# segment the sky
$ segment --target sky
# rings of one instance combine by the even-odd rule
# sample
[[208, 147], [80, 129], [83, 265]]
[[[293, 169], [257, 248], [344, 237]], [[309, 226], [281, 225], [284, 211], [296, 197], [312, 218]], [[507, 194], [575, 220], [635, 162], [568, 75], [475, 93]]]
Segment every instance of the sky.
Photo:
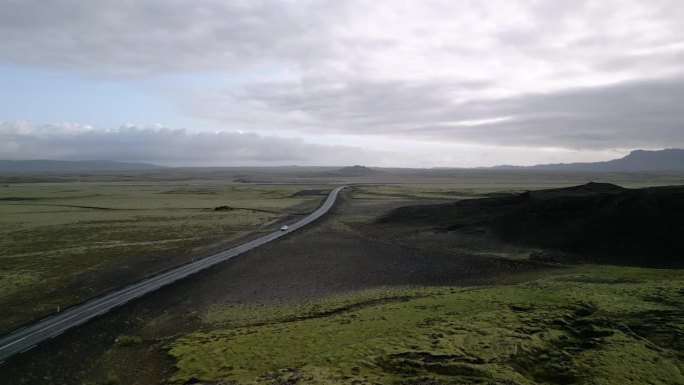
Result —
[[144, 162], [173, 166], [363, 165], [406, 167], [466, 167], [610, 160], [626, 155], [632, 149], [684, 148], [684, 8], [681, 0], [476, 0], [111, 0], [0, 0], [0, 159], [101, 159]]

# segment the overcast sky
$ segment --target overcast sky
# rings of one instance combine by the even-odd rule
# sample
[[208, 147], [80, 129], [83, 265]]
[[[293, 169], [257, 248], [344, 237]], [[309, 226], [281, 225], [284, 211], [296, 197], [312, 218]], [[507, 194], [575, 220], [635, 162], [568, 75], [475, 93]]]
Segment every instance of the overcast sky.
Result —
[[0, 159], [102, 159], [150, 162], [167, 165], [336, 165], [363, 164], [375, 166], [456, 167], [608, 160], [637, 148], [652, 149], [684, 147], [684, 7], [681, 0], [606, 0], [594, 1], [524, 0], [478, 1], [314, 0], [91, 0], [0, 0]]

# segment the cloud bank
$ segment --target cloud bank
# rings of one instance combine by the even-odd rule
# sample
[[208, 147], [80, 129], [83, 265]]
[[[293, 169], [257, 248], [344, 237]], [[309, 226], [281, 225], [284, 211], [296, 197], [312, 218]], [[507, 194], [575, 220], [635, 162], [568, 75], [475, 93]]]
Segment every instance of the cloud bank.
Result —
[[303, 164], [340, 165], [339, 161], [356, 159], [370, 161], [374, 156], [357, 147], [313, 144], [295, 138], [282, 138], [232, 132], [203, 132], [195, 133], [180, 129], [170, 129], [159, 126], [141, 127], [129, 124], [116, 129], [96, 129], [88, 125], [69, 123], [46, 125], [36, 125], [24, 122], [0, 123], [0, 155], [12, 159], [40, 159], [83, 160], [106, 159], [155, 163], [176, 166], [227, 166], [250, 165], [282, 165]]
[[625, 155], [624, 152], [606, 151], [581, 152], [550, 148], [532, 149], [525, 147], [508, 147], [441, 144], [431, 142], [391, 140], [376, 137], [366, 146], [314, 143], [295, 137], [280, 137], [237, 132], [196, 132], [183, 129], [171, 129], [158, 124], [147, 126], [127, 124], [115, 129], [102, 129], [79, 123], [35, 124], [28, 122], [0, 122], [0, 159], [112, 160], [142, 162], [171, 166], [225, 166], [320, 165], [339, 166], [357, 164], [390, 167], [437, 167], [447, 165], [456, 165], [465, 167], [488, 166], [513, 162], [524, 157], [527, 164], [566, 160], [572, 161], [609, 159]]
[[[203, 108], [204, 113], [220, 121], [241, 121], [245, 126], [266, 127], [275, 121], [294, 130], [312, 133], [322, 132], [359, 135], [379, 135], [458, 143], [472, 143], [505, 146], [558, 147], [571, 149], [660, 148], [676, 146], [684, 147], [684, 109], [680, 107], [684, 96], [684, 79], [635, 81], [606, 86], [580, 88], [547, 93], [534, 93], [498, 99], [477, 99], [455, 104], [446, 102], [452, 85], [436, 84], [431, 86], [396, 83], [372, 84], [349, 84], [342, 88], [308, 89], [282, 85], [258, 86], [245, 91], [240, 97], [204, 100]], [[230, 104], [249, 100], [258, 106], [250, 115]]]

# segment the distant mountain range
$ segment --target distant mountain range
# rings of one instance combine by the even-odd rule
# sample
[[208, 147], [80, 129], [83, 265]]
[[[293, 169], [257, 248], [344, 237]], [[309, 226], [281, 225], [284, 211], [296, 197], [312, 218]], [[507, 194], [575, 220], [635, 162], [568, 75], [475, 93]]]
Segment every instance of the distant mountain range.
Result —
[[645, 171], [684, 171], [684, 149], [665, 149], [655, 151], [639, 150], [635, 150], [623, 158], [603, 162], [585, 163], [574, 163], [544, 164], [532, 166], [516, 166], [506, 165], [491, 167], [491, 169], [517, 169], [556, 170], [581, 171], [630, 171], [634, 172]]
[[101, 160], [70, 161], [50, 160], [0, 160], [0, 172], [62, 172], [85, 171], [118, 171], [147, 170], [162, 169], [166, 167], [156, 165], [143, 163], [120, 162]]
[[[640, 150], [635, 150], [623, 158], [600, 162], [544, 164], [529, 166], [502, 165], [491, 167], [482, 167], [478, 169], [513, 170], [547, 170], [570, 171], [638, 172], [647, 171], [684, 171], [684, 149], [667, 149], [654, 151]], [[92, 171], [120, 171], [153, 170], [165, 169], [166, 167], [145, 163], [122, 162], [102, 160], [69, 161], [55, 160], [0, 160], [0, 172], [69, 172]], [[356, 165], [335, 170], [327, 170], [320, 173], [321, 176], [336, 176], [340, 177], [361, 176], [372, 176], [385, 173], [379, 169]], [[304, 171], [305, 168], [295, 168], [299, 171]], [[280, 168], [267, 168], [265, 169], [280, 169]]]
[[367, 176], [371, 176], [379, 174], [383, 174], [383, 172], [375, 169], [364, 166], [358, 165], [354, 165], [341, 168], [337, 170], [329, 171], [323, 173], [320, 175], [327, 176], [350, 177]]

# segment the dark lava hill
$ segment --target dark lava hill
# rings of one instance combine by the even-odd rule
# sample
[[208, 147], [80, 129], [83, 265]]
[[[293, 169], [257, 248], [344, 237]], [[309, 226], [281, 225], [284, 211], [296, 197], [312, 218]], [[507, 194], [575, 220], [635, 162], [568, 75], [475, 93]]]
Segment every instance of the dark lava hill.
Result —
[[384, 174], [384, 172], [371, 168], [365, 166], [357, 165], [340, 168], [339, 170], [330, 171], [325, 173], [326, 176], [335, 176], [354, 177], [371, 176], [379, 174]]
[[626, 189], [612, 184], [589, 183], [584, 185], [566, 188], [531, 191], [519, 194], [487, 198], [463, 200], [453, 203], [404, 207], [396, 209], [378, 219], [377, 223], [411, 226], [424, 230], [449, 231], [493, 237], [506, 242], [561, 251], [570, 254], [575, 260], [657, 267], [684, 267], [684, 186], [674, 186], [637, 189]]

